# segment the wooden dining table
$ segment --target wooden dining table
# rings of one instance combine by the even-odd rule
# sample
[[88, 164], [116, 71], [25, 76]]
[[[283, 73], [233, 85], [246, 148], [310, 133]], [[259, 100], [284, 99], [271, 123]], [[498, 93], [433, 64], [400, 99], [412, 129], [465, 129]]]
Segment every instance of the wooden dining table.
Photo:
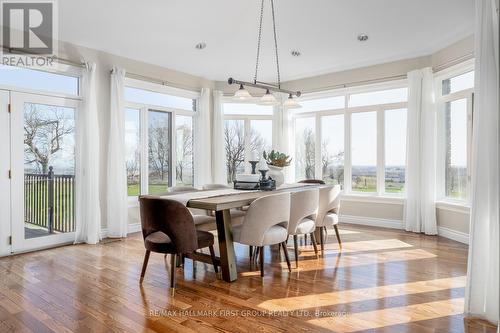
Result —
[[[230, 210], [236, 208], [241, 208], [249, 205], [255, 200], [261, 197], [285, 191], [290, 192], [298, 191], [313, 187], [320, 187], [325, 185], [309, 184], [298, 184], [294, 186], [290, 185], [273, 191], [255, 191], [249, 192], [241, 191], [229, 194], [204, 198], [190, 199], [185, 206], [192, 208], [215, 211], [216, 222], [220, 256], [217, 259], [217, 263], [221, 265], [222, 279], [227, 282], [232, 282], [237, 280], [237, 273], [236, 258], [231, 229], [231, 217]], [[211, 258], [207, 255], [199, 253], [194, 255], [193, 259], [211, 263]]]

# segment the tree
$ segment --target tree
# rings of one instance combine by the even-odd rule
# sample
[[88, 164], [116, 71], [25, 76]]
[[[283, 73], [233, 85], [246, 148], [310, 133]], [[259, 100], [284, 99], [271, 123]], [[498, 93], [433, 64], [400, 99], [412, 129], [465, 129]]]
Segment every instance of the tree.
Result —
[[163, 182], [168, 175], [170, 152], [170, 148], [169, 127], [165, 120], [159, 120], [149, 125], [149, 164], [150, 172], [153, 171], [156, 177]]
[[184, 180], [184, 170], [187, 169], [192, 168], [193, 142], [192, 127], [185, 125], [183, 125], [177, 128], [178, 135], [177, 146], [177, 152], [176, 175], [176, 179], [183, 183]]
[[315, 175], [315, 137], [313, 132], [311, 128], [305, 128], [303, 134], [303, 140], [305, 148], [305, 156], [304, 154], [305, 162], [305, 173], [306, 179], [313, 179]]
[[24, 115], [25, 119], [24, 126], [25, 164], [35, 164], [37, 170], [45, 175], [48, 171], [48, 168], [51, 163], [51, 159], [55, 154], [63, 149], [64, 140], [70, 135], [74, 133], [74, 125], [73, 116], [68, 114], [64, 109], [54, 106], [50, 106], [29, 103], [25, 104]]

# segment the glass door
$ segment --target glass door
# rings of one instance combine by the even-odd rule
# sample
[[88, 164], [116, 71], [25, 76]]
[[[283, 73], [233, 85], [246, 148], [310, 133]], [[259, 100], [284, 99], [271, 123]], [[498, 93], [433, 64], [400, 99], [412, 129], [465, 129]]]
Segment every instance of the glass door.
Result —
[[12, 240], [12, 252], [26, 251], [74, 241], [75, 218], [75, 121], [78, 104], [76, 100], [22, 93], [11, 92], [11, 167], [12, 173], [11, 178], [12, 212], [11, 216]]

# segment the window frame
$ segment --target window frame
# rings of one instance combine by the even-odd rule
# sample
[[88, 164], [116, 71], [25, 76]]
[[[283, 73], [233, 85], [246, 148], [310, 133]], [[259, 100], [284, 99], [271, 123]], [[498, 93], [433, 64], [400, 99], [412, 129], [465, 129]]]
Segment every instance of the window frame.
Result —
[[[471, 162], [472, 140], [473, 104], [475, 87], [469, 88], [445, 95], [442, 94], [442, 82], [446, 80], [475, 70], [474, 65], [474, 60], [472, 59], [443, 70], [435, 75], [435, 89], [437, 116], [437, 137], [438, 137], [436, 149], [436, 201], [439, 202], [463, 206], [469, 206], [471, 197]], [[455, 101], [465, 99], [467, 104], [467, 154], [466, 159], [467, 163], [466, 167], [467, 171], [467, 197], [463, 199], [452, 198], [446, 196], [446, 182], [445, 161], [446, 157], [445, 148], [445, 135], [442, 131], [444, 124], [443, 114], [446, 103]]]
[[[170, 138], [170, 144], [169, 183], [167, 187], [176, 186], [176, 171], [174, 166], [177, 160], [176, 151], [176, 116], [186, 116], [192, 118], [193, 132], [193, 147], [195, 134], [194, 132], [197, 111], [192, 111], [181, 109], [148, 104], [124, 101], [124, 110], [128, 108], [139, 110], [139, 118], [140, 122], [139, 127], [140, 131], [139, 138], [140, 136], [139, 148], [141, 153], [140, 160], [140, 191], [139, 195], [144, 195], [148, 194], [149, 163], [148, 158], [148, 120], [148, 111], [161, 112], [170, 114], [169, 134]], [[196, 110], [199, 110], [199, 101], [200, 93], [167, 86], [150, 82], [125, 77], [125, 86], [181, 97], [190, 98], [196, 100]], [[138, 196], [128, 196], [129, 203], [137, 203]], [[194, 181], [195, 163], [196, 156], [193, 153], [193, 187], [195, 187]]]
[[[381, 104], [353, 107], [349, 107], [350, 95], [361, 93], [402, 88], [408, 88], [407, 79], [393, 81], [353, 87], [346, 87], [334, 90], [311, 93], [306, 95], [300, 99], [301, 101], [345, 95], [344, 108], [327, 110], [302, 112], [298, 109], [291, 112], [292, 119], [291, 124], [292, 133], [295, 133], [295, 120], [298, 118], [307, 118], [314, 117], [316, 126], [315, 131], [316, 138], [315, 155], [315, 179], [323, 179], [321, 164], [321, 144], [322, 138], [321, 127], [321, 120], [323, 116], [337, 115], [344, 114], [344, 194], [350, 196], [373, 197], [386, 197], [398, 199], [403, 199], [405, 196], [404, 192], [400, 193], [385, 193], [385, 110], [407, 109], [407, 102], [401, 102]], [[377, 188], [376, 192], [360, 192], [352, 190], [352, 154], [351, 149], [352, 137], [351, 118], [354, 113], [370, 112], [375, 111], [377, 115], [377, 160], [376, 165], [377, 181]], [[295, 158], [295, 135], [292, 135], [292, 146], [291, 150], [292, 158]], [[295, 175], [295, 169], [292, 174]]]
[[[245, 173], [251, 173], [251, 167], [249, 161], [251, 157], [250, 146], [251, 120], [268, 120], [273, 122], [273, 115], [239, 115], [223, 114], [224, 123], [227, 120], [244, 120], [245, 149], [245, 156], [244, 167]], [[224, 97], [220, 100], [222, 104], [230, 103], [233, 104], [258, 104], [258, 99], [254, 99], [247, 101], [235, 101], [230, 97]], [[272, 135], [271, 146], [274, 147], [274, 135]]]

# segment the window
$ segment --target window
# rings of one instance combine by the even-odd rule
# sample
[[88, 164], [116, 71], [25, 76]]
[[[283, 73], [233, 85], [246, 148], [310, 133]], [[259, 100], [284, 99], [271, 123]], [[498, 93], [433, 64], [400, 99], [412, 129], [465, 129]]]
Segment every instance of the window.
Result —
[[445, 103], [445, 115], [446, 127], [445, 144], [446, 148], [445, 153], [445, 193], [446, 197], [458, 199], [466, 199], [467, 197], [467, 108], [467, 99], [461, 99]]
[[397, 89], [384, 90], [378, 91], [370, 92], [355, 94], [350, 95], [349, 102], [349, 107], [358, 107], [363, 106], [383, 104], [394, 103], [407, 102], [407, 88], [399, 88]]
[[363, 112], [361, 113], [353, 113], [351, 121], [351, 143], [352, 165], [352, 190], [360, 192], [377, 192], [377, 112]]
[[237, 173], [243, 173], [245, 169], [244, 163], [245, 159], [245, 133], [244, 120], [225, 120], [224, 132], [224, 136], [227, 164], [228, 183], [234, 181]]
[[468, 71], [455, 74], [448, 77], [442, 77], [438, 79], [438, 104], [439, 108], [438, 113], [438, 135], [439, 137], [437, 151], [438, 151], [437, 162], [438, 163], [437, 192], [438, 197], [445, 200], [466, 201], [469, 199], [469, 168], [468, 170], [471, 140], [473, 103], [474, 71]]
[[363, 87], [359, 87], [343, 89], [344, 95], [311, 99], [301, 102], [304, 108], [295, 110], [292, 116], [295, 122], [294, 143], [295, 154], [294, 159], [296, 181], [308, 178], [322, 179], [326, 184], [339, 184], [346, 192], [366, 195], [403, 194], [405, 184], [406, 144], [406, 126], [407, 88], [403, 86], [404, 82], [394, 82], [378, 86], [377, 90], [370, 91]]
[[59, 74], [37, 70], [29, 69], [25, 68], [0, 65], [0, 85], [4, 85], [8, 87], [19, 88], [48, 92], [60, 94], [79, 96], [79, 77], [75, 75], [75, 76]]
[[404, 192], [405, 178], [406, 152], [407, 113], [406, 109], [385, 110], [385, 193], [399, 193]]
[[[160, 194], [166, 192], [168, 187], [176, 185], [183, 186], [194, 186], [193, 121], [194, 112], [197, 100], [183, 96], [170, 95], [162, 92], [166, 87], [145, 82], [143, 90], [135, 79], [125, 84], [132, 82], [135, 87], [125, 87], [125, 128], [126, 162], [128, 195], [132, 197], [144, 194]], [[188, 96], [195, 94], [191, 92], [184, 92]], [[158, 91], [153, 91], [157, 85]]]
[[343, 187], [344, 181], [344, 114], [337, 115], [323, 116], [321, 119], [321, 131], [322, 137], [321, 146], [321, 150], [322, 158], [321, 156], [322, 176], [324, 181], [328, 184], [341, 184]]
[[302, 108], [299, 109], [301, 113], [304, 112], [313, 112], [317, 111], [328, 110], [343, 109], [345, 106], [345, 96], [336, 96], [332, 97], [317, 99], [303, 101], [299, 101]]
[[295, 122], [295, 176], [296, 180], [311, 179], [315, 179], [315, 147], [316, 143], [315, 132], [315, 117], [307, 117], [305, 118], [297, 118]]
[[166, 107], [184, 110], [195, 111], [196, 109], [196, 99], [192, 99], [184, 97], [175, 96], [163, 93], [142, 89], [131, 87], [126, 86], [124, 90], [125, 98], [126, 101], [143, 104]]
[[225, 102], [223, 106], [225, 121], [224, 135], [226, 155], [226, 160], [228, 179], [229, 184], [235, 179], [236, 174], [247, 173], [251, 173], [250, 160], [260, 160], [264, 151], [270, 151], [272, 148], [272, 121], [273, 107], [260, 105], [249, 103], [241, 103]]
[[179, 115], [175, 117], [176, 135], [176, 181], [177, 185], [189, 186], [193, 186], [193, 130], [192, 117]]
[[125, 136], [126, 158], [127, 186], [129, 196], [138, 196], [140, 193], [141, 163], [140, 142], [140, 110], [136, 109], [128, 108], [125, 111]]
[[158, 194], [166, 191], [168, 186], [171, 184], [171, 157], [171, 147], [170, 124], [171, 124], [170, 113], [154, 111], [148, 111], [148, 159], [149, 163], [148, 188], [148, 194]]

